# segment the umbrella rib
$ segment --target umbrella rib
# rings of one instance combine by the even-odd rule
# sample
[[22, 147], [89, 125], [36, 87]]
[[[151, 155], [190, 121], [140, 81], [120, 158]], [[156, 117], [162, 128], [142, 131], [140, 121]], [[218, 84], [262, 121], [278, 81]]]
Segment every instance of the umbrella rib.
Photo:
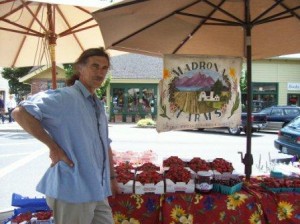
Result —
[[[37, 19], [36, 15], [34, 15], [34, 14], [28, 6], [29, 5], [25, 5], [24, 0], [21, 0], [23, 4], [28, 11], [33, 17], [35, 21], [39, 24], [44, 31], [47, 32], [47, 30], [43, 24]], [[39, 7], [37, 10], [38, 12], [42, 4], [40, 2]]]
[[231, 23], [233, 24], [227, 23], [229, 24], [223, 23], [218, 23], [208, 22], [203, 25], [207, 25], [222, 26], [244, 26], [242, 24], [236, 23]]
[[202, 0], [219, 11], [225, 14], [239, 22], [239, 23], [244, 24], [244, 21], [243, 21], [232, 14], [228, 12], [216, 5], [206, 0]]
[[279, 2], [283, 1], [281, 0], [279, 0], [274, 3], [276, 4], [274, 4], [270, 7], [267, 9], [262, 13], [255, 18], [252, 22], [254, 24], [261, 18], [273, 9], [279, 4]]
[[291, 15], [292, 15], [298, 18], [299, 20], [300, 18], [300, 16], [294, 12], [297, 8], [298, 10], [300, 6], [295, 8], [290, 9], [290, 8], [283, 3], [281, 3], [279, 4], [287, 10], [287, 11], [291, 13]]
[[1, 19], [1, 21], [5, 22], [20, 28], [26, 31], [22, 31], [8, 28], [2, 28], [1, 26], [1, 29], [8, 31], [24, 34], [28, 34], [34, 36], [42, 37], [44, 35], [42, 34], [37, 31], [33, 30], [29, 28], [18, 24], [10, 21], [6, 19]]
[[284, 19], [290, 18], [294, 17], [291, 15], [287, 15], [287, 16], [276, 18], [270, 18], [267, 20], [263, 20], [256, 22], [255, 26], [256, 25], [259, 25], [267, 23], [276, 21]]
[[[198, 15], [192, 14], [182, 12], [178, 12], [176, 13], [182, 15], [186, 16], [199, 18], [207, 20], [211, 20], [221, 22], [218, 24], [222, 25], [228, 25], [239, 26], [243, 24], [240, 23], [227, 20], [219, 19], [211, 17]], [[206, 23], [204, 24], [208, 24], [210, 23]], [[219, 23], [215, 23], [217, 24]]]
[[[23, 37], [19, 47], [15, 58], [14, 58], [12, 66], [14, 66], [16, 62], [19, 57], [19, 55], [21, 51], [21, 50], [23, 47], [28, 34], [30, 34], [29, 31], [30, 29], [31, 31], [31, 28], [34, 22], [34, 18], [33, 18], [30, 23], [28, 27], [28, 29], [26, 33], [24, 33], [25, 35]], [[41, 7], [41, 5], [39, 5], [34, 16], [35, 18], [38, 13]], [[43, 35], [38, 35], [41, 37], [43, 37]]]
[[[121, 39], [120, 40], [113, 43], [110, 45], [112, 46], [116, 45], [133, 36], [141, 32], [158, 23], [176, 14], [182, 10], [183, 10], [195, 4], [196, 4], [202, 0], [197, 0], [199, 1], [194, 2], [183, 7], [177, 10], [172, 12], [165, 16], [151, 23], [136, 31], [132, 33]], [[99, 12], [106, 11], [107, 11], [106, 9], [112, 10], [110, 9], [118, 8], [123, 6], [132, 5], [130, 4], [125, 4], [123, 5], [116, 5], [115, 7], [113, 6], [99, 10]], [[139, 3], [145, 1], [150, 1], [148, 0], [142, 0], [138, 2], [129, 2], [132, 3]], [[225, 0], [221, 1], [224, 2]]]
[[[288, 18], [296, 16], [297, 15], [295, 15], [290, 12], [293, 12], [295, 10], [300, 9], [300, 6], [297, 6], [297, 7], [289, 9], [286, 10], [280, 13], [275, 14], [271, 16], [265, 18], [261, 20], [255, 22], [257, 23], [254, 24], [261, 24], [274, 21]], [[289, 15], [283, 16], [288, 13], [291, 13], [291, 15]], [[296, 17], [299, 19], [299, 16]]]
[[70, 28], [64, 31], [59, 34], [60, 36], [64, 36], [70, 34], [72, 34], [72, 30], [74, 30], [74, 29], [79, 27], [93, 20], [93, 18], [89, 18], [91, 19], [88, 19], [78, 24], [77, 25]]
[[[12, 10], [8, 13], [2, 16], [0, 19], [1, 20], [6, 17], [13, 14], [14, 13], [18, 11], [24, 7], [24, 3], [23, 5], [21, 5], [16, 8]], [[31, 3], [32, 2], [26, 2], [25, 4], [27, 5]], [[1, 4], [4, 3], [11, 2], [9, 1], [5, 2], [1, 2]]]
[[[1, 17], [0, 20], [4, 22], [8, 23], [16, 27], [18, 27], [24, 30], [24, 31], [17, 30], [13, 29], [6, 28], [2, 28], [0, 29], [12, 32], [16, 32], [17, 33], [30, 35], [34, 36], [43, 37], [43, 34], [37, 31], [33, 30], [29, 28], [16, 23], [11, 21], [7, 19], [6, 18], [6, 17], [11, 15], [15, 13], [21, 9], [22, 9], [31, 3], [32, 2], [27, 2], [23, 4]], [[39, 4], [39, 6], [36, 13], [37, 14], [40, 9], [41, 6]], [[31, 15], [35, 18], [37, 16], [35, 15]]]
[[34, 36], [41, 37], [43, 37], [43, 35], [39, 33], [29, 33], [30, 30], [27, 30], [27, 32], [25, 31], [23, 31], [12, 29], [1, 27], [0, 26], [0, 30], [4, 30], [6, 31], [18, 33], [23, 34]]
[[202, 25], [206, 22], [208, 18], [214, 14], [222, 5], [225, 1], [225, 0], [222, 1], [218, 4], [220, 5], [215, 6], [213, 10], [208, 14], [207, 19], [206, 19], [200, 22], [190, 34], [186, 37], [185, 38], [174, 50], [172, 53], [174, 54], [187, 42], [200, 27], [202, 27]]
[[[61, 16], [64, 21], [68, 27], [69, 28], [71, 27], [68, 21], [64, 15], [61, 10], [57, 5], [56, 7], [58, 12]], [[75, 39], [82, 51], [84, 50], [84, 49], [77, 36], [75, 36], [77, 35], [73, 33], [73, 35]], [[61, 37], [63, 36], [59, 34], [58, 36]]]
[[100, 26], [97, 24], [93, 25], [91, 25], [86, 27], [74, 30], [67, 33], [65, 31], [62, 33], [57, 35], [60, 37], [66, 36], [71, 34], [75, 34], [75, 33], [89, 29]]

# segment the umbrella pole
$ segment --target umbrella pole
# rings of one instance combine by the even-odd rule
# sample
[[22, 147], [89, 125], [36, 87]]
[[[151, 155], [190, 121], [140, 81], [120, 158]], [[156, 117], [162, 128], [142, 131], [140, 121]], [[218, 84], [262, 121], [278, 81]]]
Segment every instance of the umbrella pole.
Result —
[[246, 152], [245, 156], [243, 160], [245, 167], [246, 180], [250, 180], [251, 172], [252, 174], [253, 157], [251, 153], [252, 123], [251, 114], [252, 116], [252, 56], [251, 35], [251, 27], [252, 29], [250, 22], [250, 9], [249, 0], [245, 0], [245, 13], [246, 25], [245, 29], [246, 39], [245, 38], [246, 46], [247, 70], [247, 127], [246, 134], [247, 138], [246, 145]]
[[56, 68], [55, 53], [55, 45], [53, 44], [52, 43], [49, 47], [51, 60], [51, 64], [52, 68], [51, 66], [52, 76], [52, 89], [56, 89], [57, 88], [56, 73]]
[[53, 4], [47, 4], [47, 12], [49, 27], [48, 39], [49, 43], [49, 49], [51, 61], [52, 71], [52, 89], [56, 89], [57, 88], [56, 77], [56, 51], [55, 53], [56, 40], [57, 38], [55, 34], [55, 10], [52, 11]]

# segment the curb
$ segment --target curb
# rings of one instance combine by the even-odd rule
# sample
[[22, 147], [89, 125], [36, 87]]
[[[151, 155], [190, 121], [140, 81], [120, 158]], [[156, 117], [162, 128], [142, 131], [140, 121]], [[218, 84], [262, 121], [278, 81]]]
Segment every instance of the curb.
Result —
[[3, 123], [5, 124], [0, 124], [0, 132], [24, 132], [24, 129], [17, 124], [11, 123], [13, 124], [7, 123]]
[[0, 132], [26, 132], [22, 129], [0, 129]]

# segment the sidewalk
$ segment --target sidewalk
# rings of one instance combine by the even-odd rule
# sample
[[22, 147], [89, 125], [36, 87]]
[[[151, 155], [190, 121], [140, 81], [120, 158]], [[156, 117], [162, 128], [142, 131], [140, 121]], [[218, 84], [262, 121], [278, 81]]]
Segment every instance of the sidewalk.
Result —
[[22, 132], [24, 131], [17, 122], [13, 122], [11, 123], [5, 122], [4, 124], [0, 123], [0, 132]]
[[[21, 127], [20, 126], [17, 122], [13, 122], [11, 123], [5, 122], [3, 125], [0, 121], [0, 132], [24, 132], [23, 128]], [[136, 124], [132, 123], [108, 123], [109, 127], [117, 126], [119, 125], [126, 126], [124, 125], [128, 126], [137, 127]], [[151, 128], [153, 128], [152, 126]]]

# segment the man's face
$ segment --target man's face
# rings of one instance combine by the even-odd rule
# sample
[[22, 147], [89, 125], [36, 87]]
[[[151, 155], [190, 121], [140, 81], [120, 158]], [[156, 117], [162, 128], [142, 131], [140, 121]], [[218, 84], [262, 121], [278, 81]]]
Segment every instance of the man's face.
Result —
[[80, 69], [80, 80], [83, 84], [89, 91], [89, 92], [93, 94], [96, 89], [100, 87], [102, 83], [105, 79], [107, 72], [109, 68], [109, 64], [108, 60], [104, 57], [100, 56], [93, 56], [88, 58], [88, 60], [87, 64], [82, 66]]

